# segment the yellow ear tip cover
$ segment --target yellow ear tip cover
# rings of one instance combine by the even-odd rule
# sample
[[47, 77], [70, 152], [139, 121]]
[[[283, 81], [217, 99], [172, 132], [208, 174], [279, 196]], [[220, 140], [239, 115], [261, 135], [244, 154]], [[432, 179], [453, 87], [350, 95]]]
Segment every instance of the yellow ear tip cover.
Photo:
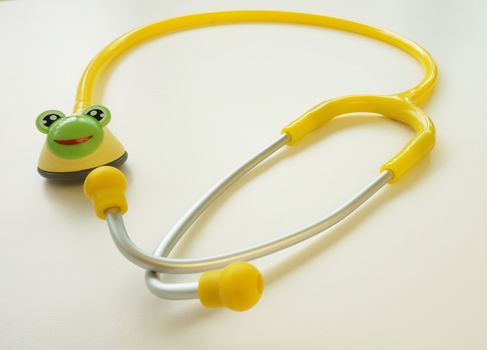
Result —
[[210, 271], [203, 273], [199, 279], [198, 294], [202, 305], [209, 308], [220, 307], [224, 306], [235, 311], [244, 311], [254, 306], [259, 300], [262, 294], [264, 286], [264, 281], [262, 275], [258, 269], [249, 263], [243, 262], [234, 262], [223, 269]]
[[95, 169], [89, 173], [84, 182], [84, 192], [87, 198], [91, 200], [97, 216], [104, 221], [105, 217], [105, 211], [110, 208], [119, 208], [122, 214], [126, 212], [128, 208], [127, 202], [125, 197], [126, 183], [126, 179], [124, 174], [116, 168], [108, 166], [103, 166]]

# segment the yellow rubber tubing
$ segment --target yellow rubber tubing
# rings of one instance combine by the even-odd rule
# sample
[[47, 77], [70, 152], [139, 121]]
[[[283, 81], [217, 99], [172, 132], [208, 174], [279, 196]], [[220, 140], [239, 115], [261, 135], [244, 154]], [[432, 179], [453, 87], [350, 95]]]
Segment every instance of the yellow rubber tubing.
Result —
[[337, 116], [352, 113], [363, 112], [380, 114], [397, 121], [408, 125], [416, 132], [415, 136], [403, 147], [403, 149], [381, 167], [381, 171], [387, 170], [391, 172], [393, 176], [390, 182], [394, 182], [398, 179], [427, 154], [433, 148], [435, 141], [435, 130], [434, 125], [431, 120], [421, 109], [405, 99], [396, 95], [386, 96], [364, 95], [356, 95], [326, 101], [312, 109], [285, 127], [282, 131], [291, 137], [289, 143], [294, 144], [306, 135]]
[[434, 126], [428, 116], [417, 107], [423, 105], [433, 93], [437, 77], [437, 68], [430, 54], [419, 45], [397, 34], [367, 25], [343, 19], [326, 16], [293, 12], [267, 11], [227, 11], [192, 15], [165, 20], [144, 26], [127, 33], [114, 41], [105, 48], [90, 62], [81, 78], [78, 87], [74, 109], [77, 112], [92, 104], [93, 90], [98, 78], [113, 61], [133, 47], [151, 38], [198, 27], [236, 23], [257, 23], [262, 22], [285, 23], [331, 28], [363, 35], [392, 45], [404, 51], [421, 63], [425, 71], [423, 79], [414, 87], [399, 93], [386, 96], [352, 96], [323, 102], [283, 129], [290, 137], [290, 144], [294, 144], [307, 134], [341, 113], [364, 112], [384, 113], [387, 117], [407, 123], [416, 131], [416, 135], [399, 153], [381, 167], [394, 173], [391, 182], [395, 181], [426, 154], [434, 145]]

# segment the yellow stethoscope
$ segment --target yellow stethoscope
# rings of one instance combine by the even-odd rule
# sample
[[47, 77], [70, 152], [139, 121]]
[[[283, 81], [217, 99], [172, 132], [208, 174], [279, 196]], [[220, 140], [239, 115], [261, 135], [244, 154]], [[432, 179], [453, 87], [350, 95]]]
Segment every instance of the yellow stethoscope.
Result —
[[[426, 102], [433, 92], [437, 76], [437, 68], [430, 54], [417, 44], [399, 35], [370, 26], [342, 19], [312, 14], [272, 11], [230, 11], [192, 15], [156, 22], [131, 31], [111, 43], [94, 58], [86, 69], [80, 81], [73, 115], [67, 116], [56, 110], [45, 111], [37, 119], [38, 129], [49, 136], [39, 159], [39, 173], [49, 178], [85, 178], [84, 191], [93, 204], [98, 217], [106, 220], [113, 239], [119, 249], [129, 260], [145, 269], [147, 287], [157, 296], [169, 299], [199, 299], [206, 308], [224, 306], [241, 312], [256, 304], [263, 291], [263, 278], [257, 269], [246, 262], [289, 247], [331, 227], [350, 214], [386, 184], [395, 182], [431, 150], [435, 142], [435, 130], [431, 119], [418, 107]], [[128, 210], [125, 196], [126, 180], [122, 172], [111, 165], [121, 165], [128, 155], [116, 138], [104, 127], [110, 119], [110, 112], [105, 106], [92, 104], [93, 91], [98, 77], [114, 60], [131, 48], [153, 37], [203, 26], [255, 22], [287, 23], [331, 28], [351, 32], [382, 41], [403, 50], [421, 63], [425, 71], [422, 81], [416, 86], [400, 93], [388, 95], [355, 95], [324, 101], [282, 129], [280, 137], [225, 177], [205, 194], [176, 224], [164, 238], [153, 254], [148, 254], [139, 249], [130, 239], [124, 226], [122, 215]], [[220, 255], [195, 259], [178, 259], [169, 257], [171, 251], [189, 228], [217, 197], [236, 181], [284, 145], [294, 145], [309, 133], [336, 117], [355, 112], [376, 113], [408, 125], [415, 131], [414, 137], [392, 158], [380, 167], [380, 175], [357, 194], [332, 213], [320, 220], [293, 232], [255, 246]], [[162, 280], [160, 274], [181, 274], [204, 272], [196, 283], [170, 283]]]

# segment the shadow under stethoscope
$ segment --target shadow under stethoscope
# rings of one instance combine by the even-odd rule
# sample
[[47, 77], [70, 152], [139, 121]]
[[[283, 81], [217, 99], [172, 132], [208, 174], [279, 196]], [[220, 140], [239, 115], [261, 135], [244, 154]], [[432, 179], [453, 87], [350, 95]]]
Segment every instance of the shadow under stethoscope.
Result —
[[[360, 208], [349, 217], [332, 228], [328, 229], [326, 233], [321, 233], [311, 239], [314, 243], [286, 257], [285, 261], [279, 263], [272, 267], [266, 269], [264, 274], [267, 287], [271, 286], [289, 275], [295, 270], [310, 262], [316, 257], [339, 242], [342, 238], [353, 233], [355, 229], [377, 210], [407, 189], [416, 184], [425, 173], [430, 163], [429, 155], [414, 167], [399, 181], [385, 191], [380, 191], [371, 198], [364, 206]], [[202, 217], [198, 219], [177, 248], [177, 256], [184, 256], [184, 252], [189, 249], [191, 240], [186, 239], [192, 234], [202, 229], [209, 217], [218, 210], [228, 198], [241, 188], [280, 161], [286, 158], [298, 155], [311, 145], [330, 134], [361, 123], [365, 121], [370, 122], [379, 122], [383, 117], [366, 115], [368, 116], [349, 116], [336, 119], [325, 128], [317, 130], [304, 140], [297, 146], [290, 147], [265, 161], [237, 182], [236, 186], [231, 187], [215, 201]], [[179, 307], [173, 315], [170, 307], [162, 309], [160, 316], [164, 318], [166, 327], [175, 332], [182, 327], [195, 322], [212, 317], [222, 310], [216, 309], [210, 310], [190, 305], [182, 313]], [[172, 322], [167, 322], [168, 318]]]

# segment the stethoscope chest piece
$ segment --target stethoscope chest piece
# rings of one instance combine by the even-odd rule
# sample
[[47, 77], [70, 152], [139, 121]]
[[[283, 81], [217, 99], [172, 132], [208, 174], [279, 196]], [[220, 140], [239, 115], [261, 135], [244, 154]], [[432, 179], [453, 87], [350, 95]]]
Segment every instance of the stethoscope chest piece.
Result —
[[83, 180], [91, 170], [103, 165], [120, 166], [127, 160], [127, 153], [122, 145], [106, 126], [111, 121], [111, 112], [103, 105], [92, 105], [77, 113], [67, 116], [63, 112], [56, 110], [49, 110], [42, 113], [36, 118], [36, 128], [47, 136], [39, 158], [38, 167], [38, 172], [46, 178], [60, 180]]

